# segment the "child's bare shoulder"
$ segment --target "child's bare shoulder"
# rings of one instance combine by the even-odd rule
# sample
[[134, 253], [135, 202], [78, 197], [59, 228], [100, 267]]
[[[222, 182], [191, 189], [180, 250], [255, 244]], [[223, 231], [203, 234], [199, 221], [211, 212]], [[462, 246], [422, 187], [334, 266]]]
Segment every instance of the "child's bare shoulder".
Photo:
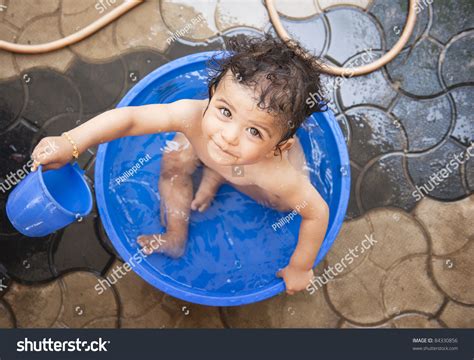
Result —
[[311, 182], [308, 176], [289, 165], [290, 166], [273, 167], [269, 172], [265, 172], [264, 176], [259, 176], [258, 179], [259, 186], [275, 195], [288, 207], [294, 209], [298, 206], [301, 208], [303, 204], [311, 204], [306, 211], [310, 217], [311, 209], [318, 211], [327, 209], [327, 204]]

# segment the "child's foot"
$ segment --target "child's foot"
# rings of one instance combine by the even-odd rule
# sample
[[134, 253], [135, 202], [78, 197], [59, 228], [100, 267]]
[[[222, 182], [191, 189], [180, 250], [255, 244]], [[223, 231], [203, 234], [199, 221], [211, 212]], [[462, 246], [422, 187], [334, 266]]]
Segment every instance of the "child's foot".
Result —
[[171, 232], [167, 232], [162, 234], [144, 235], [138, 237], [137, 242], [143, 249], [144, 254], [149, 255], [154, 252], [161, 253], [173, 258], [177, 258], [181, 257], [184, 253], [187, 238]]
[[206, 210], [210, 205], [215, 196], [217, 190], [218, 189], [214, 190], [208, 185], [204, 185], [201, 183], [191, 204], [191, 208], [192, 210], [202, 212]]
[[222, 183], [221, 177], [216, 176], [213, 171], [206, 168], [204, 171], [203, 177], [193, 200], [191, 203], [191, 209], [195, 211], [197, 210], [201, 212], [205, 211], [210, 205], [215, 196], [216, 193]]

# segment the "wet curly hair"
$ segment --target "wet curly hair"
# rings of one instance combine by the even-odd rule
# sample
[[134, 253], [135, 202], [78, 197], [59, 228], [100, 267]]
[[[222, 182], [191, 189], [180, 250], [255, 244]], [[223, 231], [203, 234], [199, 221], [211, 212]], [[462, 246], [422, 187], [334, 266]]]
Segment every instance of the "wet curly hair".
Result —
[[[275, 116], [278, 120], [277, 125], [282, 131], [282, 137], [276, 146], [281, 155], [280, 147], [290, 139], [308, 116], [315, 112], [321, 112], [327, 109], [326, 102], [322, 94], [322, 88], [320, 76], [322, 72], [322, 63], [294, 40], [284, 41], [267, 33], [261, 36], [251, 37], [242, 35], [226, 39], [226, 49], [230, 52], [230, 56], [215, 56], [208, 62], [209, 74], [209, 81], [208, 88], [210, 100], [221, 79], [230, 70], [237, 81], [241, 84], [256, 90], [258, 107]], [[311, 94], [318, 95], [318, 101], [309, 101]]]

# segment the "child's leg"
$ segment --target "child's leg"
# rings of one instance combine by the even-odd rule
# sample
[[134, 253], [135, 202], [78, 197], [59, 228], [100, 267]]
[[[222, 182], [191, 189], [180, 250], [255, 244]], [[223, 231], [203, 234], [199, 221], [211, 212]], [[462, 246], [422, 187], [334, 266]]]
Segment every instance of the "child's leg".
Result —
[[205, 166], [203, 172], [202, 178], [194, 199], [191, 204], [191, 210], [197, 210], [201, 213], [208, 208], [221, 184], [223, 184], [225, 179], [215, 171]]
[[[193, 189], [192, 176], [199, 162], [191, 145], [183, 134], [178, 133], [173, 140], [179, 145], [178, 150], [165, 152], [162, 159], [159, 183], [159, 191], [161, 200], [162, 218], [166, 218], [166, 232], [162, 234], [143, 235], [138, 238], [138, 243], [145, 248], [145, 253], [150, 254], [153, 250], [164, 253], [174, 258], [180, 257], [184, 252], [186, 243], [188, 236], [188, 229], [190, 213], [190, 208], [193, 197]], [[160, 246], [157, 249], [155, 244]]]

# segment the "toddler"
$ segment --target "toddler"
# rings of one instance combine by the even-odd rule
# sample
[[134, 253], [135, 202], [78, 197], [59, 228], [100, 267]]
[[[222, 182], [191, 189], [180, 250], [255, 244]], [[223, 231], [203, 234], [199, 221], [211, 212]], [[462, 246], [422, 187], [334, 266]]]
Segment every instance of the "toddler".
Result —
[[[157, 104], [115, 109], [103, 113], [62, 135], [43, 139], [33, 151], [34, 170], [40, 162], [45, 170], [59, 168], [90, 147], [122, 137], [176, 131], [174, 141], [177, 145], [163, 154], [159, 184], [162, 223], [167, 226], [164, 234], [144, 234], [136, 239], [148, 254], [153, 252], [152, 243], [161, 240], [157, 250], [177, 259], [183, 254], [188, 236], [190, 210], [203, 212], [208, 208], [221, 184], [227, 183], [264, 205], [283, 211], [298, 212], [302, 218], [297, 245], [287, 266], [276, 274], [284, 280], [287, 293], [292, 294], [305, 288], [313, 277], [312, 267], [326, 232], [329, 215], [328, 206], [310, 181], [305, 166], [305, 157], [295, 133], [304, 120], [314, 111], [322, 111], [323, 105], [311, 100], [310, 94], [320, 93], [320, 65], [316, 59], [304, 54], [303, 49], [295, 42], [288, 43], [267, 35], [258, 38], [239, 37], [228, 40], [230, 56], [222, 59], [212, 59], [209, 65], [211, 69], [208, 100], [185, 99], [168, 104]], [[202, 181], [193, 197], [192, 175], [199, 165], [203, 166]], [[48, 141], [54, 141], [59, 149], [53, 153], [45, 154]]]

